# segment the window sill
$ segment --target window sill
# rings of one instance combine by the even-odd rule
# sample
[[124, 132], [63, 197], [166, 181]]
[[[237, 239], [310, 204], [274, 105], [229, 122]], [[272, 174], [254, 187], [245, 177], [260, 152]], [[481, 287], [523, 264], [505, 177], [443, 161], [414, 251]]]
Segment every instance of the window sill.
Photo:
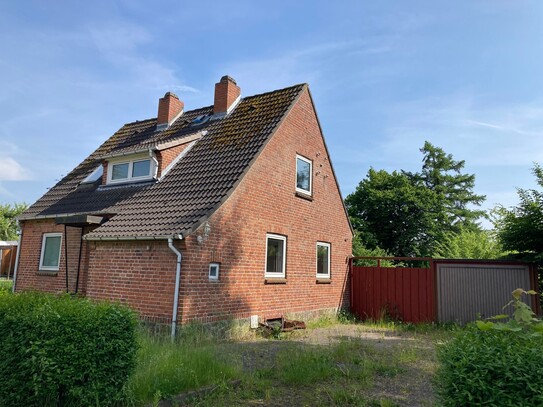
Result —
[[53, 277], [58, 275], [58, 271], [42, 270], [38, 270], [37, 275], [46, 276], [51, 276]]
[[310, 195], [296, 191], [295, 194], [295, 196], [309, 201], [313, 201], [313, 197], [314, 196]]
[[264, 281], [265, 284], [286, 284], [287, 282], [286, 278], [266, 278]]
[[329, 278], [317, 278], [316, 280], [316, 284], [331, 284], [331, 279]]

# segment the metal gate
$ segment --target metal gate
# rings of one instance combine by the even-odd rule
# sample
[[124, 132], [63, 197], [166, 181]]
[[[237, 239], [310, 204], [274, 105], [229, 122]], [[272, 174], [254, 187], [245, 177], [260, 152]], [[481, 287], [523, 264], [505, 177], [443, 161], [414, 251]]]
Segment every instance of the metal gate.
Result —
[[[536, 268], [530, 264], [480, 260], [444, 260], [380, 257], [358, 257], [350, 259], [351, 311], [360, 318], [378, 320], [386, 317], [400, 321], [417, 323], [434, 321], [466, 323], [475, 320], [479, 315], [483, 318], [505, 313], [511, 310], [503, 310], [503, 306], [511, 300], [511, 292], [517, 288], [538, 290]], [[380, 260], [403, 261], [426, 261], [429, 266], [424, 268], [402, 267], [381, 267]], [[534, 296], [525, 300], [537, 314], [541, 314], [538, 297]], [[355, 264], [355, 260], [370, 260], [377, 262], [377, 266], [360, 266]]]
[[[511, 293], [515, 288], [535, 289], [536, 285], [534, 280], [535, 276], [529, 264], [506, 264], [465, 261], [435, 261], [437, 280], [438, 322], [452, 322], [467, 323], [480, 317], [485, 318], [500, 314], [511, 313], [512, 309], [502, 309], [511, 299]], [[533, 298], [527, 297], [523, 299], [537, 311], [537, 305]]]
[[[379, 258], [377, 267], [372, 267], [351, 265], [351, 311], [361, 319], [372, 319], [377, 320], [385, 318], [389, 318], [406, 322], [421, 322], [434, 321], [436, 317], [435, 300], [435, 283], [434, 274], [431, 266], [422, 268], [406, 267], [381, 267]], [[414, 259], [427, 261], [431, 264], [431, 259]], [[394, 260], [401, 260], [401, 258], [394, 258]]]

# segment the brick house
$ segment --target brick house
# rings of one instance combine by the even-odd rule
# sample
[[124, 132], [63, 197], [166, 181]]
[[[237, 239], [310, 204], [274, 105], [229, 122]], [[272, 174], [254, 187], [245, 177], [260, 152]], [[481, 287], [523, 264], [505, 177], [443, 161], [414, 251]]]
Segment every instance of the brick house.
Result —
[[120, 300], [138, 311], [142, 318], [161, 323], [211, 322], [229, 318], [239, 319], [257, 315], [261, 318], [273, 318], [283, 314], [336, 309], [348, 305], [348, 257], [351, 253], [352, 232], [308, 86], [304, 84], [249, 97], [240, 98], [240, 89], [232, 78], [225, 76], [215, 86], [214, 105], [185, 112], [183, 102], [170, 92], [159, 100], [158, 118], [127, 123], [19, 217], [22, 231], [15, 285], [17, 291], [37, 289], [45, 291], [79, 293], [94, 299]]

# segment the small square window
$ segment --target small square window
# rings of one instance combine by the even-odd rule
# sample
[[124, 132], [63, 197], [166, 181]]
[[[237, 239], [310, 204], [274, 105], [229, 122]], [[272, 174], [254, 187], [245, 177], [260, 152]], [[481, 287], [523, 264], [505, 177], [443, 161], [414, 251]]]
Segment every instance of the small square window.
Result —
[[220, 263], [210, 263], [209, 266], [209, 280], [218, 280], [219, 278]]
[[285, 278], [286, 254], [286, 237], [281, 235], [267, 234], [266, 262], [265, 277], [272, 277]]
[[116, 164], [112, 165], [112, 172], [111, 179], [114, 180], [128, 179], [129, 167], [129, 163], [122, 163], [120, 164]]
[[61, 248], [62, 234], [60, 233], [47, 233], [43, 235], [39, 270], [58, 271], [59, 269]]
[[297, 155], [296, 158], [296, 191], [307, 194], [311, 195], [312, 191], [312, 181], [311, 177], [312, 173], [312, 162], [308, 159], [304, 157]]
[[317, 242], [317, 251], [316, 255], [317, 259], [317, 268], [316, 272], [317, 278], [330, 278], [330, 243]]
[[143, 160], [139, 161], [135, 161], [133, 164], [132, 175], [133, 178], [138, 177], [146, 177], [150, 176], [151, 163], [150, 160]]

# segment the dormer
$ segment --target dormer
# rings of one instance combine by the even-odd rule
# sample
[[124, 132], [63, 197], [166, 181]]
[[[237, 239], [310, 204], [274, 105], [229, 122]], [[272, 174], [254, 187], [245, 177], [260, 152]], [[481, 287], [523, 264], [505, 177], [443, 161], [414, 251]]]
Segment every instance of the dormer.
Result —
[[106, 184], [111, 185], [116, 184], [147, 181], [157, 178], [158, 162], [153, 151], [144, 152], [108, 158], [106, 167], [107, 171], [105, 172], [106, 178]]
[[191, 148], [207, 131], [204, 130], [184, 137], [165, 142], [155, 144], [147, 148], [134, 151], [118, 153], [111, 153], [102, 157], [102, 165], [96, 168], [81, 184], [97, 182], [101, 177], [101, 186], [154, 181], [160, 180]]

